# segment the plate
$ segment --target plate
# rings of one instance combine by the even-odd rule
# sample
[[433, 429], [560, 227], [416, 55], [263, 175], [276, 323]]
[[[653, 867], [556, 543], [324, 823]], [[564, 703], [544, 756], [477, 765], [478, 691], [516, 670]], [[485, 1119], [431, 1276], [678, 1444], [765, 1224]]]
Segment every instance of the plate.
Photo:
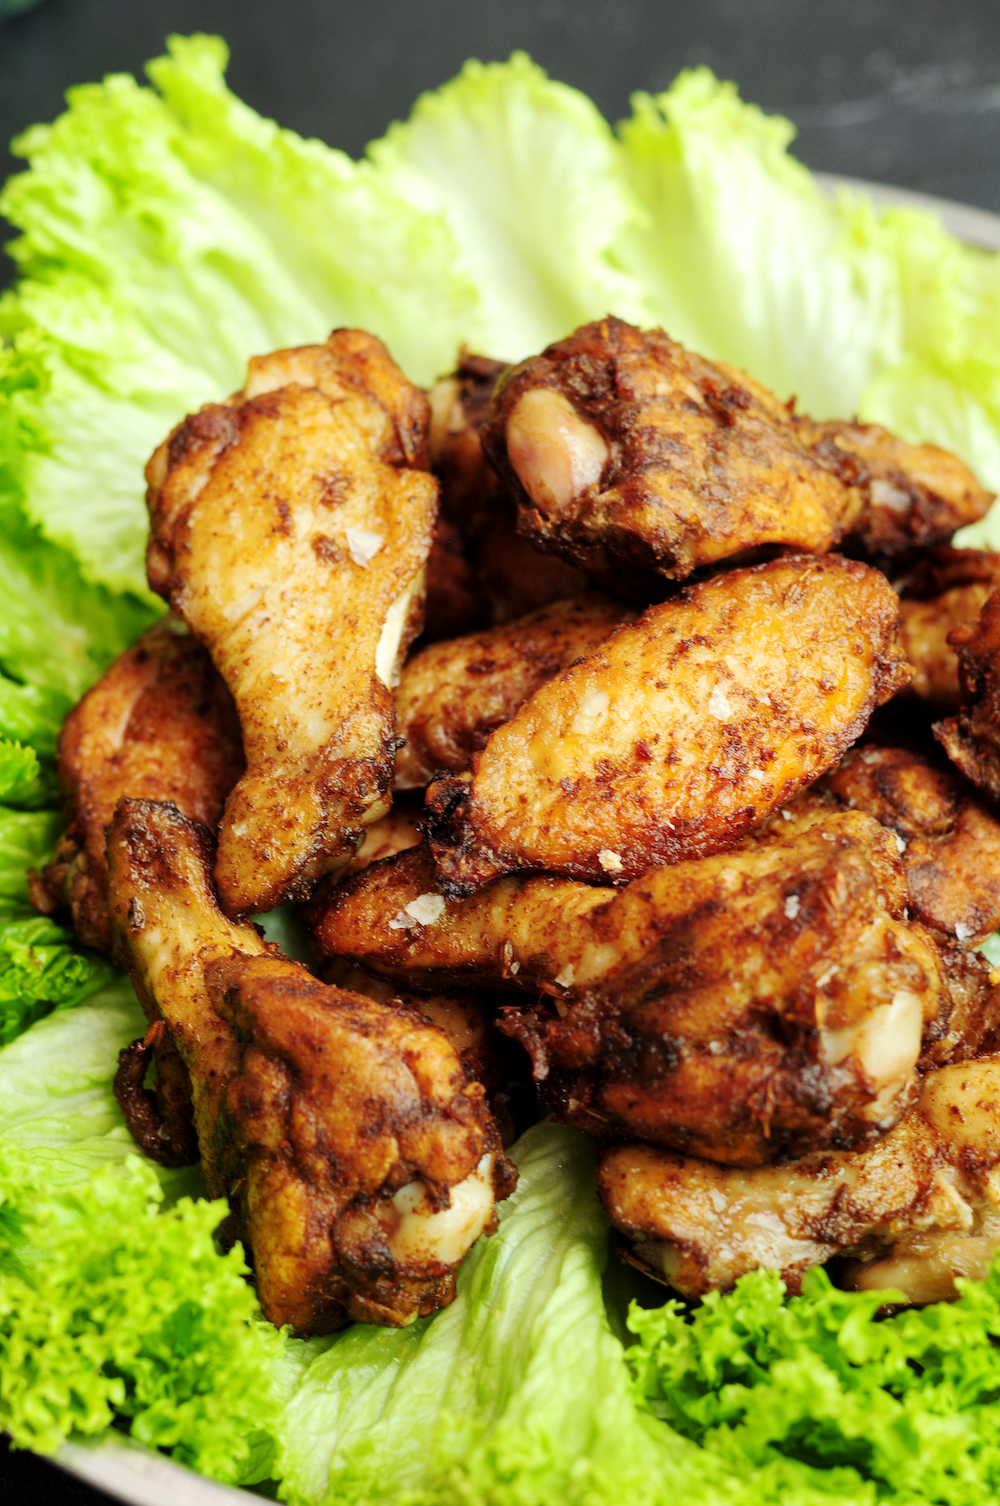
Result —
[[[124, 1437], [95, 1444], [65, 1443], [52, 1460], [64, 1470], [130, 1506], [234, 1506], [241, 1502], [246, 1506], [255, 1497], [242, 1490], [217, 1484]], [[964, 242], [1000, 253], [1000, 215], [911, 190], [835, 175], [816, 173], [816, 180], [831, 196], [842, 187], [869, 195], [879, 204], [908, 206], [937, 214], [948, 231]]]

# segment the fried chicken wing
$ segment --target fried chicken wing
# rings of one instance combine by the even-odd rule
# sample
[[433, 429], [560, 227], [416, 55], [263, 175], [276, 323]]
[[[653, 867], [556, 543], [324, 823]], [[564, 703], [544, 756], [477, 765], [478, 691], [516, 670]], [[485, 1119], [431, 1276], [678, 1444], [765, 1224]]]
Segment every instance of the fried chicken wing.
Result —
[[236, 711], [227, 688], [213, 668], [206, 650], [175, 617], [168, 616], [153, 626], [110, 667], [67, 718], [60, 735], [58, 762], [60, 783], [67, 801], [68, 823], [53, 862], [32, 885], [32, 900], [46, 913], [68, 904], [78, 936], [86, 945], [109, 949], [105, 830], [123, 796], [171, 801], [186, 815], [213, 830], [218, 824], [226, 797], [244, 770], [244, 760]]
[[948, 635], [948, 642], [958, 655], [960, 682], [965, 703], [956, 716], [933, 725], [934, 734], [958, 769], [993, 800], [1000, 800], [1000, 593], [999, 589], [987, 599], [977, 620], [957, 627]]
[[747, 841], [733, 851], [656, 870], [617, 891], [550, 877], [506, 877], [466, 899], [448, 899], [437, 891], [430, 855], [418, 847], [370, 868], [312, 909], [311, 927], [319, 953], [352, 957], [386, 977], [428, 988], [480, 984], [544, 993], [548, 1000], [507, 1012], [503, 1026], [530, 1051], [547, 1106], [560, 1118], [596, 1133], [626, 1133], [732, 1164], [754, 1164], [826, 1145], [855, 1144], [895, 1124], [916, 1088], [916, 1063], [969, 1054], [998, 1021], [1000, 1002], [979, 971], [969, 978], [961, 962], [953, 982], [929, 932], [905, 919], [908, 895], [895, 836], [865, 814], [826, 809], [789, 831]]
[[507, 369], [504, 364], [464, 351], [456, 372], [437, 383], [430, 393], [432, 416], [430, 443], [432, 467], [441, 480], [443, 516], [462, 538], [469, 571], [478, 584], [483, 619], [455, 632], [488, 625], [499, 626], [565, 597], [578, 594], [587, 588], [587, 578], [557, 556], [541, 554], [528, 540], [516, 532], [517, 508], [483, 456], [480, 436], [497, 378]]
[[362, 871], [373, 863], [394, 855], [418, 844], [422, 840], [417, 823], [421, 811], [409, 803], [397, 802], [380, 820], [367, 826], [362, 844], [345, 871], [345, 877]]
[[492, 1223], [494, 1195], [509, 1192], [511, 1177], [479, 1083], [473, 1082], [442, 1032], [423, 1017], [321, 983], [263, 942], [252, 925], [229, 922], [218, 909], [211, 883], [211, 843], [208, 833], [167, 804], [125, 800], [109, 829], [110, 909], [117, 956], [128, 968], [150, 1018], [164, 1022], [190, 1075], [197, 1135], [209, 1193], [228, 1196], [255, 1268], [262, 1309], [274, 1324], [291, 1323], [300, 1334], [330, 1331], [352, 1316], [367, 1322], [403, 1324], [452, 1300], [456, 1267], [471, 1244]]
[[850, 808], [862, 810], [899, 835], [912, 915], [944, 940], [977, 947], [1000, 925], [1000, 824], [964, 781], [913, 753], [899, 749], [868, 746], [850, 749], [836, 769], [826, 775], [819, 788]]
[[940, 711], [957, 711], [962, 699], [957, 651], [947, 642], [950, 632], [976, 620], [992, 592], [1000, 587], [1000, 555], [991, 552], [944, 547], [924, 555], [900, 583], [900, 645], [903, 655], [913, 667], [915, 676], [906, 690]]
[[175, 607], [207, 647], [236, 700], [249, 768], [228, 799], [220, 830], [216, 878], [224, 908], [232, 916], [268, 909], [288, 898], [305, 896], [317, 877], [350, 861], [366, 824], [385, 814], [395, 749], [391, 687], [400, 656], [419, 629], [424, 566], [436, 513], [437, 484], [426, 472], [427, 399], [395, 368], [378, 339], [358, 331], [338, 330], [324, 344], [252, 359], [243, 391], [186, 419], [155, 454], [147, 469], [151, 523], [149, 583]]
[[847, 1272], [848, 1284], [861, 1289], [903, 1289], [911, 1302], [925, 1303], [955, 1296], [954, 1277], [985, 1278], [1000, 1239], [1000, 1060], [994, 1057], [942, 1068], [926, 1076], [918, 1102], [899, 1126], [873, 1145], [853, 1152], [820, 1152], [792, 1164], [747, 1170], [723, 1167], [640, 1144], [621, 1144], [603, 1152], [598, 1167], [598, 1190], [613, 1223], [630, 1240], [629, 1260], [690, 1298], [733, 1286], [740, 1276], [760, 1266], [778, 1269], [791, 1292], [799, 1291], [804, 1271], [839, 1254], [858, 1257]]
[[445, 777], [428, 788], [426, 828], [446, 892], [465, 893], [506, 871], [532, 869], [596, 880], [627, 880], [655, 865], [721, 850], [735, 842], [833, 764], [862, 731], [872, 710], [904, 684], [909, 673], [896, 648], [897, 601], [883, 574], [837, 556], [797, 556], [716, 577], [645, 613], [636, 623], [618, 628], [599, 649], [546, 682], [488, 741], [469, 774]]
[[406, 742], [396, 755], [395, 783], [398, 789], [421, 789], [441, 770], [466, 770], [474, 754], [484, 748], [490, 734], [511, 717], [534, 691], [573, 661], [597, 649], [614, 628], [635, 616], [612, 598], [596, 592], [559, 601], [505, 626], [430, 646], [415, 655], [405, 664], [396, 694], [396, 728]]
[[862, 510], [844, 538], [843, 547], [886, 568], [950, 537], [958, 529], [983, 517], [994, 499], [956, 456], [934, 445], [911, 445], [878, 425], [838, 421], [818, 423], [803, 417], [795, 419], [800, 435], [812, 454], [821, 459], [847, 488], [856, 489], [862, 497]]
[[957, 458], [928, 446], [912, 447], [883, 430], [857, 424], [817, 424], [803, 418], [742, 372], [687, 351], [660, 330], [642, 331], [612, 317], [590, 324], [505, 373], [498, 384], [482, 439], [486, 453], [518, 502], [520, 529], [527, 537], [622, 591], [648, 591], [654, 575], [682, 580], [695, 569], [765, 546], [781, 545], [823, 553], [848, 535], [854, 548], [885, 559], [946, 538], [959, 526], [983, 515], [991, 499]]

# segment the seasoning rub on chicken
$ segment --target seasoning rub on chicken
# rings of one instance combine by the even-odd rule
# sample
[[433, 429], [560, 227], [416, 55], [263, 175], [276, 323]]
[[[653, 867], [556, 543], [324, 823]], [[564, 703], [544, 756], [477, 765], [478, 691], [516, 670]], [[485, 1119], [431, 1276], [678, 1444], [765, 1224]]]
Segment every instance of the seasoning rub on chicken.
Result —
[[216, 878], [223, 907], [231, 917], [266, 910], [291, 897], [304, 897], [320, 875], [349, 863], [367, 825], [387, 811], [395, 748], [391, 686], [406, 647], [419, 629], [424, 568], [437, 508], [437, 484], [427, 472], [428, 401], [398, 370], [378, 339], [359, 331], [337, 330], [326, 343], [251, 359], [245, 388], [225, 403], [208, 405], [184, 421], [155, 453], [147, 469], [151, 531], [148, 559], [149, 583], [175, 607], [206, 646], [237, 702], [248, 768], [227, 801], [219, 836]]
[[422, 1015], [323, 984], [264, 942], [251, 924], [229, 922], [218, 909], [211, 882], [212, 842], [207, 832], [168, 804], [124, 799], [108, 832], [110, 914], [117, 958], [127, 967], [152, 1024], [163, 1021], [190, 1076], [195, 1127], [209, 1194], [227, 1196], [255, 1271], [262, 1310], [274, 1324], [290, 1323], [299, 1334], [330, 1332], [351, 1318], [400, 1326], [451, 1301], [457, 1266], [472, 1243], [494, 1223], [494, 1198], [508, 1195], [514, 1178], [478, 1082], [474, 1082], [443, 1033]]

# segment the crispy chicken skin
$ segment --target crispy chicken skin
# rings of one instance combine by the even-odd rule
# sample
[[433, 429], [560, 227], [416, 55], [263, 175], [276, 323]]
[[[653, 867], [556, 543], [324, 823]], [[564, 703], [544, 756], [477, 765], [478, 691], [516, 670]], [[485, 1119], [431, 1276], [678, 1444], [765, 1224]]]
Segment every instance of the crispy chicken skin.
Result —
[[364, 841], [345, 871], [345, 877], [362, 871], [373, 863], [394, 855], [418, 844], [422, 838], [418, 828], [419, 809], [409, 802], [395, 802], [386, 815], [365, 828]]
[[817, 423], [803, 416], [795, 420], [800, 435], [812, 454], [823, 461], [846, 487], [859, 492], [863, 501], [860, 515], [848, 531], [842, 547], [887, 568], [949, 538], [956, 530], [984, 516], [994, 497], [980, 486], [967, 466], [953, 454], [933, 445], [911, 445], [878, 425], [838, 421]]
[[882, 573], [841, 557], [796, 555], [714, 577], [615, 631], [601, 648], [549, 680], [490, 738], [468, 774], [445, 777], [428, 788], [426, 828], [446, 893], [465, 894], [503, 872], [527, 868], [594, 880], [628, 880], [653, 866], [728, 848], [833, 764], [862, 731], [872, 710], [905, 684], [909, 673], [896, 648], [897, 600]]
[[177, 609], [208, 648], [236, 701], [249, 768], [228, 799], [220, 830], [216, 878], [224, 909], [232, 916], [266, 910], [287, 899], [304, 897], [318, 876], [348, 863], [366, 825], [385, 813], [395, 751], [391, 683], [404, 650], [419, 629], [423, 573], [436, 513], [438, 484], [426, 473], [427, 400], [398, 372], [378, 339], [358, 331], [338, 329], [324, 345], [284, 351], [250, 361], [245, 389], [225, 403], [207, 406], [184, 421], [154, 455], [147, 468], [151, 532], [147, 564], [150, 584]]
[[611, 317], [589, 324], [505, 373], [498, 384], [482, 439], [486, 454], [519, 503], [519, 527], [530, 539], [620, 590], [647, 592], [652, 574], [683, 580], [695, 569], [764, 546], [781, 545], [823, 553], [849, 534], [854, 544], [883, 556], [941, 539], [985, 512], [990, 499], [958, 460], [930, 447], [911, 447], [882, 430], [849, 423], [819, 425], [797, 417], [771, 393], [743, 373], [685, 350], [660, 330], [644, 331]]
[[173, 801], [184, 814], [213, 830], [218, 824], [226, 797], [245, 768], [239, 726], [232, 699], [203, 647], [176, 618], [169, 616], [154, 625], [110, 667], [66, 719], [60, 736], [58, 762], [60, 783], [67, 802], [68, 824], [52, 862], [32, 885], [33, 903], [46, 913], [68, 904], [78, 936], [85, 944], [108, 950], [106, 829], [122, 796]]
[[404, 667], [396, 694], [396, 729], [406, 742], [396, 755], [395, 781], [397, 789], [421, 789], [440, 771], [461, 771], [469, 767], [473, 754], [483, 749], [491, 733], [510, 718], [531, 694], [563, 668], [598, 648], [616, 626], [635, 617], [622, 604], [601, 593], [594, 592], [560, 601], [503, 626], [428, 647], [413, 656]]
[[[457, 371], [438, 382], [429, 394], [432, 412], [430, 447], [432, 468], [441, 481], [443, 520], [461, 536], [468, 567], [479, 588], [482, 619], [454, 632], [509, 622], [543, 606], [586, 589], [587, 578], [557, 556], [542, 554], [516, 530], [517, 508], [483, 456], [480, 436], [496, 381], [506, 368], [503, 363], [463, 351]], [[456, 634], [428, 633], [429, 639]]]
[[912, 666], [915, 674], [907, 690], [940, 712], [953, 712], [959, 708], [962, 698], [957, 651], [947, 641], [952, 630], [975, 621], [992, 592], [1000, 587], [1000, 555], [987, 551], [942, 547], [923, 556], [897, 586], [900, 594], [900, 647], [904, 656]]
[[125, 800], [109, 829], [110, 909], [117, 958], [128, 968], [151, 1021], [164, 1021], [189, 1072], [204, 1176], [211, 1195], [227, 1195], [254, 1264], [262, 1309], [274, 1324], [290, 1323], [300, 1335], [328, 1331], [352, 1318], [399, 1326], [452, 1300], [456, 1266], [470, 1245], [492, 1223], [494, 1195], [507, 1195], [511, 1177], [479, 1083], [473, 1082], [443, 1033], [422, 1017], [322, 983], [264, 943], [252, 925], [229, 922], [219, 911], [212, 888], [210, 835], [169, 805]]
[[838, 767], [825, 777], [819, 788], [847, 807], [863, 811], [897, 833], [903, 847], [902, 862], [906, 873], [910, 913], [947, 943], [975, 947], [1000, 926], [1000, 824], [965, 781], [914, 753], [900, 749], [866, 746], [850, 749]]
[[943, 1068], [926, 1076], [917, 1104], [890, 1134], [870, 1147], [850, 1152], [819, 1152], [792, 1164], [748, 1170], [728, 1168], [639, 1144], [622, 1144], [602, 1152], [597, 1187], [613, 1224], [630, 1240], [629, 1260], [689, 1298], [732, 1287], [741, 1275], [760, 1266], [778, 1269], [790, 1290], [799, 1291], [804, 1271], [839, 1254], [858, 1257], [846, 1272], [849, 1285], [862, 1289], [901, 1289], [912, 1303], [925, 1303], [955, 1296], [954, 1277], [984, 1278], [1000, 1240], [1000, 1060], [992, 1057]]
[[1000, 1002], [981, 970], [959, 963], [954, 985], [931, 935], [905, 918], [908, 895], [895, 836], [864, 813], [817, 809], [812, 818], [723, 854], [659, 869], [617, 891], [550, 877], [508, 877], [464, 900], [436, 898], [433, 867], [425, 848], [414, 848], [370, 869], [312, 909], [312, 931], [319, 953], [352, 957], [386, 977], [427, 988], [483, 984], [544, 993], [548, 998], [507, 1013], [503, 1026], [529, 1049], [547, 1106], [560, 1118], [598, 1134], [625, 1133], [731, 1164], [756, 1164], [828, 1145], [854, 1145], [893, 1126], [914, 1095], [918, 1060], [938, 1061], [974, 1051], [1000, 1014]]
[[987, 599], [977, 620], [954, 628], [948, 637], [948, 642], [958, 655], [960, 680], [964, 703], [957, 715], [934, 725], [934, 734], [958, 769], [993, 800], [1000, 800], [1000, 593], [999, 589]]

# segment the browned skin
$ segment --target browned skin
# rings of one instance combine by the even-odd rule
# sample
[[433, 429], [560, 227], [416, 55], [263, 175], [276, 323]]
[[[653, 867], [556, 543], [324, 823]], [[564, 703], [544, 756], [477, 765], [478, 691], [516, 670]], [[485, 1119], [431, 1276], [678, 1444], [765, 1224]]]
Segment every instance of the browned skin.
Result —
[[689, 352], [660, 330], [642, 331], [612, 316], [588, 325], [503, 374], [482, 436], [486, 454], [519, 503], [519, 528], [527, 537], [617, 589], [640, 594], [656, 574], [680, 581], [697, 568], [766, 546], [780, 545], [824, 553], [847, 535], [853, 548], [884, 559], [948, 537], [960, 524], [982, 516], [991, 500], [957, 459], [931, 447], [910, 447], [885, 431], [854, 424], [812, 424], [743, 373]]
[[[318, 876], [348, 863], [366, 825], [386, 812], [395, 750], [391, 686], [399, 661], [421, 624], [423, 570], [436, 514], [437, 484], [426, 472], [427, 399], [401, 375], [378, 340], [359, 331], [338, 330], [323, 344], [252, 359], [245, 388], [226, 403], [207, 406], [180, 425], [147, 466], [151, 515], [148, 578], [208, 647], [237, 704], [249, 768], [228, 799], [220, 830], [216, 878], [226, 913], [237, 916], [305, 896]], [[353, 557], [351, 531], [375, 537], [377, 547], [365, 563]]]
[[477, 586], [482, 618], [450, 633], [427, 633], [430, 641], [481, 626], [502, 624], [587, 588], [586, 577], [558, 557], [542, 554], [516, 530], [516, 507], [484, 458], [479, 436], [497, 379], [506, 368], [505, 364], [464, 352], [457, 371], [436, 384], [430, 394], [432, 413], [430, 444], [432, 468], [441, 481], [443, 514], [462, 539], [466, 564]]
[[489, 619], [489, 604], [485, 598], [476, 575], [466, 555], [462, 538], [457, 528], [444, 516], [438, 517], [426, 566], [426, 592], [423, 630], [420, 641], [425, 644], [456, 637], [483, 627]]
[[[263, 942], [252, 925], [231, 923], [219, 911], [211, 885], [211, 844], [209, 834], [168, 805], [125, 800], [109, 830], [110, 908], [117, 957], [128, 969], [150, 1018], [164, 1021], [190, 1074], [197, 1134], [208, 1192], [228, 1196], [255, 1267], [261, 1307], [274, 1324], [289, 1323], [301, 1334], [329, 1331], [353, 1317], [369, 1323], [404, 1324], [451, 1301], [457, 1261], [493, 1216], [493, 1197], [509, 1192], [511, 1179], [480, 1084], [473, 1081], [442, 1032], [421, 1016], [322, 984]], [[448, 1213], [457, 1227], [445, 1238]]]
[[352, 957], [385, 977], [425, 988], [482, 985], [547, 994], [548, 1002], [519, 1008], [504, 1024], [531, 1052], [547, 1104], [560, 1118], [596, 1133], [626, 1133], [733, 1164], [755, 1164], [827, 1145], [851, 1145], [895, 1124], [916, 1088], [915, 1066], [970, 1054], [998, 1020], [1000, 1001], [981, 968], [963, 954], [943, 959], [928, 932], [905, 918], [908, 896], [896, 838], [867, 815], [817, 806], [811, 816], [722, 854], [657, 870], [617, 891], [550, 877], [507, 877], [466, 899], [446, 900], [436, 921], [419, 924], [406, 909], [436, 890], [433, 866], [425, 848], [415, 848], [368, 869], [311, 911], [312, 934], [320, 954]]
[[796, 420], [800, 435], [814, 456], [821, 459], [846, 486], [862, 494], [862, 512], [843, 540], [845, 550], [878, 562], [885, 569], [949, 538], [958, 529], [984, 516], [994, 497], [980, 486], [967, 466], [953, 454], [933, 445], [911, 445], [878, 425], [832, 421], [817, 423], [803, 417]]
[[947, 640], [952, 630], [975, 621], [992, 592], [1000, 586], [1000, 556], [994, 552], [944, 547], [926, 553], [900, 583], [900, 645], [903, 655], [914, 668], [914, 676], [907, 691], [940, 712], [955, 712], [962, 701], [957, 653]]
[[869, 746], [851, 749], [819, 787], [844, 805], [866, 812], [899, 835], [912, 915], [945, 941], [971, 947], [979, 945], [1000, 926], [1000, 825], [966, 782], [946, 770], [935, 768], [926, 759], [905, 750]]
[[[148, 1156], [165, 1166], [177, 1167], [195, 1164], [199, 1158], [188, 1073], [161, 1018], [150, 1024], [146, 1036], [121, 1049], [113, 1089], [132, 1138]], [[144, 1087], [146, 1075], [155, 1060], [157, 1075], [155, 1087]]]
[[934, 734], [958, 769], [993, 800], [1000, 800], [1000, 594], [1000, 589], [988, 598], [977, 620], [953, 629], [947, 640], [958, 656], [961, 688], [965, 704], [956, 716], [934, 725]]
[[445, 777], [428, 788], [426, 828], [445, 891], [465, 894], [503, 872], [528, 869], [592, 879], [630, 880], [650, 867], [728, 848], [833, 764], [862, 731], [872, 710], [907, 682], [909, 671], [895, 647], [898, 601], [882, 573], [838, 556], [797, 555], [715, 577], [644, 613], [636, 623], [618, 628], [598, 650], [548, 681], [490, 738], [468, 774]]
[[54, 858], [32, 891], [36, 905], [47, 912], [68, 903], [79, 938], [87, 945], [109, 949], [105, 829], [123, 795], [173, 801], [183, 813], [213, 830], [218, 824], [226, 798], [245, 766], [239, 727], [233, 700], [202, 645], [173, 617], [155, 624], [110, 667], [67, 718], [60, 737], [58, 765], [60, 781], [67, 803], [68, 825]]
[[846, 1273], [848, 1285], [862, 1289], [901, 1289], [913, 1303], [936, 1301], [955, 1296], [955, 1276], [984, 1279], [1000, 1242], [1000, 1203], [996, 1185], [1000, 1160], [1000, 1060], [994, 1057], [943, 1068], [926, 1076], [918, 1102], [899, 1126], [883, 1139], [859, 1151], [815, 1154], [794, 1164], [748, 1170], [727, 1168], [639, 1144], [621, 1144], [601, 1154], [597, 1188], [612, 1221], [631, 1241], [628, 1258], [658, 1280], [665, 1281], [689, 1298], [732, 1287], [741, 1275], [760, 1266], [778, 1269], [790, 1291], [798, 1292], [804, 1271], [839, 1254], [857, 1257]]
[[405, 989], [347, 959], [335, 958], [324, 969], [325, 980], [388, 1005], [400, 1005], [423, 1014], [442, 1030], [473, 1078], [484, 1085], [488, 1104], [506, 1147], [538, 1117], [537, 1096], [533, 1085], [530, 1060], [518, 1044], [495, 1028], [501, 1003], [509, 1002], [503, 994], [481, 990], [459, 990], [425, 993]]
[[597, 649], [614, 628], [635, 616], [612, 598], [595, 592], [559, 601], [504, 626], [433, 645], [414, 655], [404, 667], [396, 694], [396, 727], [406, 742], [396, 755], [395, 783], [398, 789], [421, 789], [440, 771], [468, 769], [473, 755], [484, 748], [492, 731], [506, 722], [538, 688], [566, 666]]

